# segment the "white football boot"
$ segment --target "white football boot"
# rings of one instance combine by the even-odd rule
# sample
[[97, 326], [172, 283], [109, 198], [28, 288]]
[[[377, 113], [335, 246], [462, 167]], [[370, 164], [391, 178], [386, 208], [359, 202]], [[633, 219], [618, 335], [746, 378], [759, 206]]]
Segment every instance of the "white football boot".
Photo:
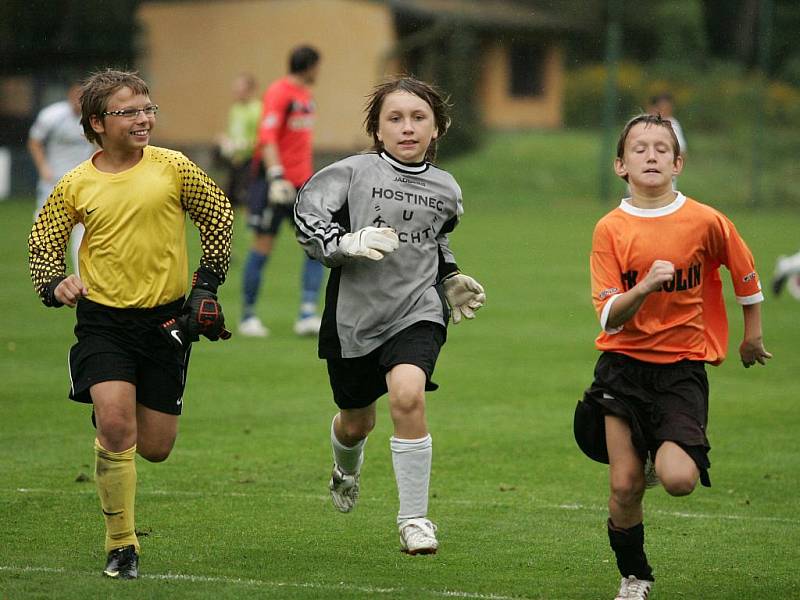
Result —
[[614, 600], [646, 600], [649, 596], [653, 583], [652, 581], [644, 580], [640, 580], [632, 575], [626, 578], [622, 578], [619, 590]]
[[316, 336], [319, 332], [321, 324], [321, 318], [316, 315], [311, 315], [297, 320], [294, 324], [293, 330], [296, 335], [301, 336]]
[[267, 337], [269, 334], [269, 329], [265, 327], [257, 316], [252, 316], [241, 321], [238, 326], [238, 331], [240, 335], [248, 337]]
[[334, 464], [329, 484], [329, 488], [333, 504], [341, 512], [346, 513], [353, 510], [359, 495], [359, 473], [351, 474], [347, 474], [342, 471], [338, 465]]
[[401, 543], [401, 550], [409, 555], [426, 554], [435, 554], [438, 548], [438, 542], [435, 535], [437, 529], [436, 525], [426, 518], [411, 518], [403, 521], [398, 525]]

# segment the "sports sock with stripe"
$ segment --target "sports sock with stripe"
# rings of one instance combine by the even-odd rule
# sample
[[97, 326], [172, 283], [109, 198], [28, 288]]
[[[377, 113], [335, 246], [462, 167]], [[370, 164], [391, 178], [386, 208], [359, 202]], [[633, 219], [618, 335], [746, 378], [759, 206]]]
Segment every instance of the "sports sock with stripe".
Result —
[[105, 552], [134, 544], [138, 553], [140, 546], [135, 532], [134, 517], [134, 509], [137, 478], [135, 462], [136, 445], [122, 452], [112, 452], [105, 449], [96, 438], [94, 446], [96, 459], [95, 464], [95, 481], [106, 526]]

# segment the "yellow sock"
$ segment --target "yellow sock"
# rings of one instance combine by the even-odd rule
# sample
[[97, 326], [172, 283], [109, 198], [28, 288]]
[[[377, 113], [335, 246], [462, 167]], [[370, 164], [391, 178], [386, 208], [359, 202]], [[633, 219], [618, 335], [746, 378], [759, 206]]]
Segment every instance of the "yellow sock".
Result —
[[118, 548], [134, 544], [138, 554], [140, 547], [135, 531], [134, 518], [134, 509], [137, 478], [135, 462], [136, 446], [122, 452], [112, 452], [105, 449], [96, 438], [94, 446], [96, 458], [95, 479], [106, 526], [105, 549], [106, 553]]

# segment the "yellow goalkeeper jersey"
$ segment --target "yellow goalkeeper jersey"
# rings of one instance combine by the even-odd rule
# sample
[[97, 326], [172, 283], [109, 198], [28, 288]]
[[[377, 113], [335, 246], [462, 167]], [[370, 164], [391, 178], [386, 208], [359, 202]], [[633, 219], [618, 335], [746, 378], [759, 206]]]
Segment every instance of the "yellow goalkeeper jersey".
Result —
[[121, 308], [149, 308], [173, 301], [185, 294], [188, 283], [188, 273], [185, 225], [187, 213], [199, 230], [202, 250], [200, 266], [210, 269], [223, 282], [229, 265], [233, 215], [228, 199], [210, 177], [180, 152], [147, 145], [140, 163], [129, 169], [115, 174], [98, 171], [90, 158], [66, 174], [57, 184], [34, 225], [29, 238], [29, 250], [31, 275], [36, 292], [44, 299], [51, 280], [65, 274], [65, 253], [72, 228], [78, 223], [84, 223], [85, 232], [79, 253], [81, 279], [88, 289], [88, 299], [104, 305]]

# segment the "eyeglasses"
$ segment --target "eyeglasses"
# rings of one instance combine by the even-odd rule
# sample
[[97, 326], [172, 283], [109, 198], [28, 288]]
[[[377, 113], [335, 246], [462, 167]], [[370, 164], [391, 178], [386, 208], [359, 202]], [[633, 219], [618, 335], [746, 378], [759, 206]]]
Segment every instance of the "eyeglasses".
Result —
[[136, 118], [141, 113], [148, 117], [156, 115], [159, 109], [158, 105], [150, 105], [140, 109], [133, 108], [121, 110], [103, 112], [101, 116], [117, 116], [132, 120]]

